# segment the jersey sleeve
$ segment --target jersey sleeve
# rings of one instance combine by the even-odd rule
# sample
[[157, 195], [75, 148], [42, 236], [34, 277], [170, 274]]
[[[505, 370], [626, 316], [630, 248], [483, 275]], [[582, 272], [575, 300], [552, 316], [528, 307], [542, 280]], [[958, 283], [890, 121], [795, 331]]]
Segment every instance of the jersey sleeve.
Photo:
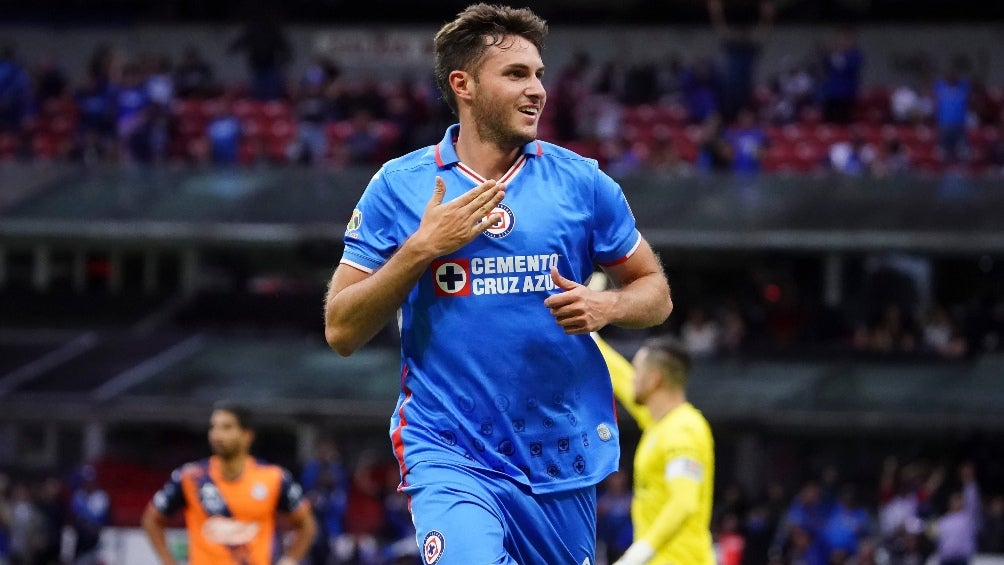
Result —
[[284, 469], [282, 475], [277, 506], [278, 511], [286, 513], [293, 513], [304, 501], [303, 491], [301, 485], [295, 481], [292, 474], [288, 471]]
[[400, 207], [386, 179], [385, 171], [382, 167], [372, 178], [356, 206], [347, 225], [344, 237], [344, 249], [341, 262], [355, 267], [370, 273], [382, 266], [410, 234], [402, 233], [401, 224], [395, 217]]
[[180, 468], [173, 471], [169, 479], [162, 488], [155, 493], [151, 502], [156, 509], [165, 516], [169, 516], [186, 506], [186, 502], [182, 486], [183, 474], [182, 469]]
[[591, 235], [593, 243], [593, 259], [601, 265], [607, 266], [617, 264], [630, 256], [641, 242], [641, 236], [636, 227], [635, 219], [622, 189], [615, 181], [598, 168], [595, 172], [594, 221]]
[[688, 476], [679, 475], [674, 471], [673, 478], [669, 479], [670, 467], [681, 466], [680, 460], [672, 460], [667, 465], [667, 480], [669, 496], [665, 500], [662, 507], [652, 525], [642, 538], [653, 547], [658, 548], [663, 547], [678, 534], [688, 518], [696, 512], [699, 506], [700, 482]]
[[622, 355], [595, 333], [592, 333], [606, 364], [610, 374], [613, 391], [615, 396], [636, 422], [639, 428], [643, 430], [650, 426], [652, 422], [652, 418], [648, 409], [634, 401], [632, 378], [634, 369], [631, 363]]

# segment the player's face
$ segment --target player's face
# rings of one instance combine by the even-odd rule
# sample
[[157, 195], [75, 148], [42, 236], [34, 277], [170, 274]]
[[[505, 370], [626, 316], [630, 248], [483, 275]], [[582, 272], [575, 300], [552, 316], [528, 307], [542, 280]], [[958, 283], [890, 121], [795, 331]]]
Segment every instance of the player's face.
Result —
[[649, 352], [647, 348], [641, 348], [636, 354], [632, 362], [634, 370], [632, 380], [634, 402], [640, 405], [644, 405], [649, 396], [653, 386], [653, 372], [650, 366], [647, 362]]
[[480, 138], [505, 149], [520, 147], [536, 138], [539, 119], [546, 100], [546, 92], [541, 81], [544, 70], [542, 59], [536, 47], [524, 38], [517, 36], [508, 36], [498, 45], [490, 47], [478, 68], [474, 81], [475, 87], [472, 100], [472, 116]]
[[214, 454], [226, 459], [242, 456], [247, 453], [252, 435], [251, 431], [241, 428], [235, 415], [227, 410], [217, 410], [212, 413], [208, 435], [210, 445]]

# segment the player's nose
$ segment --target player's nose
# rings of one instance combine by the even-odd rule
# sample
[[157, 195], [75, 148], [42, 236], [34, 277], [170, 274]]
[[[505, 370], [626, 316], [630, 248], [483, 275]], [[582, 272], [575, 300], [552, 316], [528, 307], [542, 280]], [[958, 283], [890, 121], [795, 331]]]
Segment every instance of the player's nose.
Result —
[[546, 96], [546, 90], [544, 87], [543, 83], [539, 77], [534, 76], [530, 81], [525, 92], [526, 95], [536, 102], [543, 100]]

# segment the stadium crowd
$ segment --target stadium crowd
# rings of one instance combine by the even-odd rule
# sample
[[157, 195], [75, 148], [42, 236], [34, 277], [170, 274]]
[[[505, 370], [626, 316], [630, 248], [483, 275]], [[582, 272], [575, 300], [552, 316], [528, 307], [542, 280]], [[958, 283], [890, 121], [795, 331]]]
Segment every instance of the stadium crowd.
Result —
[[[932, 57], [918, 54], [908, 62], [914, 78], [903, 84], [862, 85], [861, 74], [869, 56], [857, 44], [853, 30], [842, 29], [808, 53], [758, 75], [757, 65], [773, 19], [768, 11], [754, 32], [732, 29], [721, 16], [712, 18], [721, 37], [721, 54], [706, 53], [688, 60], [671, 52], [660, 61], [597, 61], [582, 51], [546, 80], [551, 98], [540, 135], [600, 160], [614, 177], [637, 172], [688, 175], [712, 172], [736, 173], [833, 171], [840, 174], [886, 176], [918, 171], [1000, 175], [1004, 169], [1004, 87], [986, 83], [987, 55], [956, 54], [946, 68], [937, 68]], [[452, 119], [428, 76], [401, 76], [397, 81], [344, 72], [335, 59], [318, 54], [297, 77], [289, 70], [290, 46], [278, 28], [265, 39], [237, 39], [230, 50], [248, 50], [250, 68], [246, 82], [224, 83], [193, 44], [177, 62], [160, 53], [128, 53], [109, 44], [96, 45], [86, 70], [62, 68], [50, 57], [28, 62], [10, 42], [0, 47], [0, 159], [149, 163], [177, 162], [195, 164], [311, 163], [327, 167], [374, 166], [393, 155], [434, 142]]]
[[[978, 453], [973, 459], [887, 457], [878, 469], [858, 473], [851, 466], [827, 464], [814, 474], [788, 469], [794, 475], [769, 479], [751, 490], [724, 478], [717, 486], [712, 528], [721, 565], [922, 565], [933, 555], [945, 563], [965, 563], [978, 554], [1004, 554], [1004, 494], [995, 485], [1000, 469], [994, 460]], [[367, 449], [343, 459], [332, 439], [320, 443], [315, 456], [301, 465], [299, 477], [319, 523], [318, 536], [306, 564], [412, 565], [419, 562], [406, 496], [397, 491], [398, 470], [390, 458]], [[12, 478], [0, 473], [0, 564], [35, 565], [93, 563], [100, 551], [100, 530], [111, 526], [136, 527], [133, 514], [125, 511], [117, 499], [116, 485], [88, 465], [69, 476], [51, 475], [43, 479]], [[598, 502], [598, 563], [611, 563], [631, 542], [629, 471], [619, 471], [601, 484]], [[146, 471], [163, 479], [164, 472]]]

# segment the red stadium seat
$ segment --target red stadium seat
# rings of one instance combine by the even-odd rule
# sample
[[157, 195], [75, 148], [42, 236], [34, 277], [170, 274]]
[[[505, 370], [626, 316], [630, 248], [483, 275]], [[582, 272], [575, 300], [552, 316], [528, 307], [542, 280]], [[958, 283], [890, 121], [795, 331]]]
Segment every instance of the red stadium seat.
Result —
[[267, 102], [263, 108], [263, 113], [266, 119], [273, 122], [279, 120], [288, 121], [292, 120], [292, 112], [288, 102], [279, 100]]
[[350, 122], [346, 121], [336, 121], [334, 122], [329, 122], [325, 127], [325, 132], [329, 143], [336, 144], [341, 144], [352, 134], [352, 126]]
[[40, 132], [35, 134], [32, 140], [32, 150], [36, 158], [51, 159], [57, 155], [59, 148], [59, 142], [57, 137], [47, 132]]
[[690, 114], [685, 105], [677, 102], [673, 102], [663, 107], [665, 119], [665, 123], [676, 126], [682, 125], [688, 123], [690, 120]]
[[276, 120], [278, 121], [272, 122], [266, 134], [270, 141], [273, 140], [280, 140], [287, 144], [296, 136], [297, 129], [295, 123], [289, 120]]
[[204, 135], [207, 125], [201, 117], [185, 116], [187, 117], [180, 117], [177, 124], [177, 131], [182, 138], [189, 138]]
[[804, 140], [795, 146], [794, 150], [795, 158], [794, 165], [796, 170], [802, 172], [808, 172], [820, 169], [822, 166], [827, 153], [827, 147], [817, 142], [808, 140]]
[[272, 137], [265, 142], [265, 151], [267, 156], [271, 161], [279, 163], [285, 163], [289, 157], [289, 153], [288, 155], [290, 140], [280, 137]]
[[567, 143], [566, 146], [568, 149], [585, 157], [596, 159], [600, 158], [601, 153], [597, 144], [585, 141], [573, 141]]
[[785, 139], [789, 141], [798, 141], [809, 138], [814, 130], [814, 126], [810, 126], [800, 123], [793, 123], [783, 126], [782, 130], [782, 134]]
[[253, 163], [259, 159], [261, 155], [261, 144], [259, 141], [243, 140], [238, 149], [238, 162], [245, 165]]
[[0, 159], [8, 159], [15, 156], [19, 142], [16, 134], [10, 133], [0, 133]]
[[543, 120], [538, 123], [538, 137], [543, 140], [552, 140], [554, 135], [554, 128], [552, 122], [548, 120]]
[[266, 136], [266, 129], [263, 121], [249, 117], [241, 120], [241, 132], [243, 136], [249, 139], [256, 140], [260, 139]]
[[761, 165], [765, 172], [781, 172], [794, 169], [795, 155], [791, 145], [784, 143], [767, 146], [762, 156]]
[[805, 106], [798, 112], [798, 122], [804, 125], [811, 126], [819, 124], [823, 121], [823, 115], [821, 110], [815, 106]]
[[242, 120], [247, 119], [265, 120], [267, 118], [265, 110], [265, 103], [258, 101], [247, 99], [241, 99], [234, 103], [233, 107], [233, 111], [236, 116]]
[[193, 119], [202, 115], [200, 100], [192, 99], [176, 99], [172, 106], [172, 112], [180, 119]]
[[873, 87], [866, 90], [860, 94], [856, 105], [853, 112], [855, 120], [873, 124], [880, 124], [889, 122], [891, 119], [891, 113], [889, 93], [888, 89], [881, 87]]
[[812, 134], [815, 140], [821, 143], [828, 145], [839, 142], [848, 141], [851, 137], [850, 129], [846, 126], [835, 124], [822, 123], [815, 126]]

